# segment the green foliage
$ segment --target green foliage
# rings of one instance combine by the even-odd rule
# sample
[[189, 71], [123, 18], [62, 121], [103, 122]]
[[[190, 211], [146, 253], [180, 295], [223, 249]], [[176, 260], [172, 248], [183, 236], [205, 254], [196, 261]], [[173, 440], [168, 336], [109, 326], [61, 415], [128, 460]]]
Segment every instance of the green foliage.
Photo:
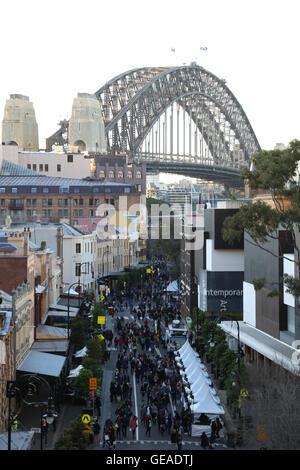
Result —
[[[271, 205], [261, 200], [250, 203], [244, 204], [234, 216], [225, 219], [222, 230], [222, 235], [225, 241], [232, 245], [235, 241], [240, 240], [245, 231], [250, 237], [249, 242], [254, 244], [267, 251], [266, 242], [273, 238], [279, 240], [277, 229], [286, 230], [291, 236], [294, 244], [294, 248], [298, 255], [299, 260], [300, 248], [296, 242], [300, 227], [300, 190], [298, 169], [300, 158], [300, 141], [294, 139], [287, 149], [281, 150], [262, 151], [252, 157], [254, 170], [243, 169], [241, 173], [243, 179], [248, 181], [250, 188], [254, 190], [260, 190], [269, 194], [273, 204]], [[300, 281], [287, 276], [285, 280], [290, 293], [296, 297], [300, 297]], [[295, 263], [298, 269], [298, 278], [300, 274], [300, 263], [296, 259]], [[275, 289], [270, 292], [270, 296], [278, 295]]]
[[71, 423], [71, 425], [69, 428], [65, 429], [63, 433], [59, 439], [55, 444], [54, 449], [57, 450], [86, 450], [89, 445], [89, 437], [83, 433], [84, 425], [79, 418]]
[[265, 278], [259, 278], [255, 279], [255, 277], [252, 281], [255, 291], [257, 291], [263, 288], [265, 284], [266, 281]]
[[75, 349], [81, 349], [85, 346], [86, 338], [88, 330], [88, 321], [80, 316], [82, 315], [78, 315], [72, 320], [72, 325], [70, 337], [70, 344], [74, 345]]

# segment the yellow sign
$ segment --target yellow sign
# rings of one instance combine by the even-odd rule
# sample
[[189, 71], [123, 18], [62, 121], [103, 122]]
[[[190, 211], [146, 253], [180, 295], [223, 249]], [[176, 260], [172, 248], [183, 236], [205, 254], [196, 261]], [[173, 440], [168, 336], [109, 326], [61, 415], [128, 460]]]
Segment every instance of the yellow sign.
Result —
[[90, 423], [91, 419], [90, 415], [86, 414], [85, 413], [82, 417], [82, 421], [85, 425], [86, 424]]
[[105, 316], [98, 316], [97, 319], [97, 324], [103, 324], [104, 326], [105, 322]]
[[104, 340], [104, 336], [101, 334], [99, 335], [98, 336], [99, 341], [100, 340]]
[[248, 391], [246, 389], [242, 389], [240, 392], [240, 396], [243, 397], [247, 397], [248, 395]]
[[152, 273], [151, 272], [151, 269], [147, 269], [146, 272], [148, 274]]
[[100, 297], [101, 302], [102, 301], [106, 298], [102, 295], [101, 297]]
[[90, 378], [89, 381], [89, 386], [90, 390], [96, 390], [97, 388], [97, 379], [95, 378]]
[[92, 429], [90, 426], [86, 425], [85, 426], [83, 430], [84, 433], [90, 433]]

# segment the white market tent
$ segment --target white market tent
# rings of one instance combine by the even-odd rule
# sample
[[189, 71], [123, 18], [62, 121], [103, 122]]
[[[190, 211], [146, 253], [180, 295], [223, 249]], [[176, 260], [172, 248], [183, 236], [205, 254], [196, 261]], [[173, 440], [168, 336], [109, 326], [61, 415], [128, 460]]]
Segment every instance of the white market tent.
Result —
[[176, 280], [172, 282], [167, 286], [166, 291], [166, 292], [173, 293], [178, 292], [179, 290], [178, 282]]
[[220, 404], [220, 400], [216, 392], [212, 386], [212, 382], [206, 370], [204, 365], [201, 361], [198, 354], [192, 348], [188, 340], [187, 340], [181, 348], [176, 351], [175, 356], [177, 365], [181, 368], [180, 372], [188, 398], [191, 410], [195, 414], [219, 415], [224, 414], [224, 409]]
[[84, 348], [76, 352], [75, 355], [76, 358], [85, 357], [87, 354], [87, 347], [85, 346]]
[[80, 365], [76, 368], [71, 370], [69, 376], [68, 374], [68, 378], [74, 378], [79, 376], [80, 371], [83, 367], [84, 366]]

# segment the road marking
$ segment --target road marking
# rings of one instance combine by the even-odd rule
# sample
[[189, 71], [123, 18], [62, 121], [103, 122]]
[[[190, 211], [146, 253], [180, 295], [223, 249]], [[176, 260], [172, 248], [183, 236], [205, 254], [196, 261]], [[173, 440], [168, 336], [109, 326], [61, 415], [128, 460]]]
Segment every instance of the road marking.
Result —
[[134, 391], [135, 409], [135, 414], [137, 417], [138, 421], [138, 425], [136, 429], [136, 439], [138, 442], [139, 438], [139, 421], [138, 410], [137, 399], [136, 386], [136, 382], [135, 371], [133, 374], [133, 385]]

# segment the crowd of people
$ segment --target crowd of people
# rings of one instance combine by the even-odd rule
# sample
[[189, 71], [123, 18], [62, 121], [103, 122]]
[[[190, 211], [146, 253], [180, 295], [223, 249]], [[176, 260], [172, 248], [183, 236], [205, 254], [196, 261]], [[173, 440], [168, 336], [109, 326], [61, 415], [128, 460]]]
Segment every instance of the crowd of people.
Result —
[[[125, 321], [124, 317], [118, 316], [114, 318], [113, 339], [108, 341], [109, 346], [113, 346], [117, 351], [117, 357], [114, 374], [110, 384], [110, 403], [116, 403], [115, 415], [105, 422], [103, 434], [103, 447], [114, 448], [116, 440], [135, 439], [138, 425], [143, 429], [145, 437], [151, 437], [152, 428], [156, 426], [161, 436], [168, 435], [173, 446], [179, 450], [182, 448], [183, 434], [191, 436], [193, 417], [189, 407], [185, 408], [181, 406], [181, 398], [183, 394], [183, 384], [172, 352], [167, 351], [165, 341], [165, 327], [178, 316], [177, 303], [162, 305], [156, 301], [168, 282], [168, 275], [153, 281], [151, 286], [131, 296], [131, 304], [127, 299], [123, 301], [130, 310], [133, 320]], [[135, 374], [136, 385], [140, 390], [140, 394], [142, 401], [140, 412], [140, 424], [134, 413], [132, 400], [133, 384], [131, 378]], [[204, 449], [212, 445], [204, 432], [201, 438], [201, 444]], [[218, 435], [218, 431], [215, 426], [212, 434], [215, 439]], [[120, 303], [119, 309], [123, 308]]]

